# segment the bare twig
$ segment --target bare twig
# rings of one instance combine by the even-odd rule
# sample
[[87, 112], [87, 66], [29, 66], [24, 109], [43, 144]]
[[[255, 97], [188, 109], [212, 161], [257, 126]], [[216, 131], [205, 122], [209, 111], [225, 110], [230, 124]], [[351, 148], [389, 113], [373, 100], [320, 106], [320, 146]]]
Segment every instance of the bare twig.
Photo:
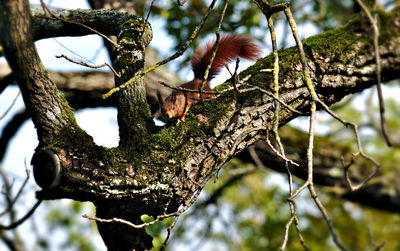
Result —
[[40, 204], [41, 204], [42, 200], [40, 198], [29, 211], [20, 219], [8, 225], [0, 225], [0, 229], [8, 230], [9, 229], [13, 229], [17, 227], [28, 219], [35, 211]]
[[[225, 3], [222, 12], [215, 32], [216, 38], [215, 44], [214, 44], [210, 59], [210, 60], [206, 68], [200, 90], [204, 90], [203, 89], [205, 85], [208, 80], [208, 75], [212, 65], [218, 49], [220, 37], [220, 31], [227, 7], [229, 3], [229, 0], [225, 0]], [[200, 97], [202, 97], [201, 94]]]
[[[298, 167], [300, 167], [301, 166], [297, 163], [285, 157], [284, 152], [282, 155], [281, 149], [281, 147], [279, 151], [275, 149], [275, 148], [271, 143], [269, 139], [269, 130], [267, 130], [266, 141], [267, 144], [274, 153], [279, 157], [286, 162]], [[276, 135], [275, 136], [276, 138]]]
[[119, 218], [115, 217], [110, 219], [105, 219], [93, 216], [90, 216], [86, 214], [83, 214], [82, 217], [87, 219], [103, 223], [121, 223], [129, 226], [133, 228], [139, 229], [147, 227], [153, 225], [158, 222], [164, 219], [175, 215], [175, 213], [170, 214], [158, 215], [156, 219], [150, 222], [141, 224], [135, 224], [129, 221]]
[[[376, 114], [374, 112], [375, 106], [374, 108], [373, 103], [374, 89], [371, 89], [370, 93], [367, 99], [366, 100], [366, 111], [368, 115], [370, 123], [366, 126], [370, 125], [370, 128], [371, 126], [373, 130], [375, 130], [378, 135], [381, 135], [382, 133], [382, 128], [379, 124], [378, 121], [382, 121], [376, 118]], [[399, 138], [395, 138], [390, 135], [391, 146], [394, 147], [399, 148], [400, 146], [400, 142]], [[360, 125], [359, 128], [361, 127]]]
[[155, 2], [155, 0], [152, 0], [147, 14], [146, 16], [146, 20], [145, 18], [146, 22], [147, 22], [149, 18], [151, 12], [154, 4]]
[[14, 200], [11, 196], [11, 192], [12, 186], [8, 180], [7, 175], [4, 171], [0, 165], [0, 175], [1, 175], [5, 185], [6, 193], [6, 198], [8, 205], [7, 209], [3, 212], [2, 213], [3, 216], [6, 212], [10, 214], [11, 222], [9, 225], [6, 225], [0, 224], [0, 230], [7, 230], [14, 229], [27, 220], [35, 211], [42, 201], [41, 199], [37, 201], [34, 205], [23, 217], [18, 220], [15, 220], [15, 212], [13, 207], [16, 201], [19, 197], [23, 190], [29, 177], [29, 171], [26, 166], [26, 169], [27, 177], [14, 198]]
[[90, 68], [96, 69], [101, 68], [107, 66], [116, 76], [120, 77], [120, 73], [119, 75], [108, 63], [104, 63], [100, 65], [90, 65], [86, 63], [82, 62], [79, 62], [72, 59], [62, 54], [63, 55], [55, 56], [57, 58], [64, 58], [69, 61], [73, 63], [77, 64]]
[[1, 165], [0, 168], [0, 173], [5, 183], [7, 192], [6, 190], [6, 192], [8, 197], [8, 205], [6, 209], [2, 212], [0, 213], [0, 217], [7, 213], [11, 211], [15, 203], [18, 199], [22, 193], [30, 177], [30, 171], [27, 164], [26, 166], [25, 164], [26, 177], [23, 182], [17, 193], [14, 198], [11, 198], [11, 187], [8, 183], [7, 181], [6, 174], [3, 169]]
[[371, 13], [365, 5], [362, 0], [357, 0], [357, 2], [365, 13], [370, 21], [373, 28], [373, 41], [375, 57], [376, 67], [376, 71], [377, 87], [379, 104], [380, 110], [381, 126], [382, 134], [388, 146], [392, 146], [392, 141], [388, 133], [385, 121], [385, 110], [384, 101], [381, 84], [381, 63], [379, 45], [379, 35], [378, 20], [378, 16], [376, 13], [373, 18]]
[[240, 57], [237, 57], [236, 64], [235, 63], [235, 68], [234, 72], [232, 76], [233, 80], [233, 84], [234, 88], [237, 93], [242, 93], [246, 91], [244, 90], [242, 90], [238, 88], [239, 77], [238, 74], [237, 74], [240, 62]]
[[319, 199], [313, 185], [309, 185], [311, 186], [308, 186], [310, 193], [312, 197], [320, 211], [324, 219], [327, 224], [329, 230], [333, 240], [337, 247], [341, 250], [347, 250], [341, 243], [336, 232], [334, 228], [331, 220], [325, 208]]
[[[378, 162], [371, 157], [364, 153], [361, 143], [361, 141], [358, 129], [358, 125], [344, 120], [327, 107], [327, 105], [322, 102], [323, 101], [318, 100], [318, 103], [323, 106], [324, 109], [334, 118], [340, 122], [347, 127], [349, 126], [353, 127], [353, 130], [355, 135], [358, 152], [353, 154], [355, 156], [359, 155], [368, 161], [372, 163], [375, 167], [374, 171], [369, 174], [364, 180], [360, 182], [360, 184], [355, 186], [350, 183], [348, 183], [349, 188], [353, 191], [357, 190], [363, 186], [370, 180], [380, 172], [381, 166]], [[348, 175], [347, 172], [345, 169], [345, 175]], [[351, 180], [349, 179], [345, 179], [349, 181]]]
[[218, 178], [218, 174], [221, 169], [226, 162], [234, 155], [241, 141], [246, 137], [257, 131], [261, 130], [265, 130], [265, 128], [261, 127], [258, 127], [250, 129], [249, 130], [238, 135], [235, 140], [229, 152], [229, 156], [226, 156], [222, 162], [215, 168], [210, 169], [217, 174], [217, 178]]
[[10, 105], [4, 113], [0, 116], [0, 120], [2, 120], [9, 112], [15, 104], [21, 92], [19, 91], [18, 93]]
[[[78, 57], [79, 57], [93, 64], [94, 64], [93, 60], [90, 60], [86, 58], [81, 55], [80, 55], [67, 47], [56, 39], [57, 38], [53, 38], [53, 40], [65, 49], [67, 50]], [[99, 52], [96, 52], [96, 53], [97, 54]], [[100, 50], [96, 50], [98, 51]]]
[[262, 162], [255, 150], [254, 147], [255, 146], [250, 146], [248, 149], [250, 155], [256, 165], [256, 168], [259, 169], [267, 169], [267, 168]]
[[[240, 90], [242, 93], [245, 92], [255, 91], [256, 90], [268, 95], [270, 97], [279, 102], [283, 107], [289, 111], [299, 115], [304, 115], [303, 113], [295, 109], [287, 104], [278, 97], [276, 97], [273, 93], [258, 86], [255, 86], [247, 83], [243, 85], [246, 85], [250, 87], [251, 88], [246, 89], [242, 89]], [[243, 82], [243, 81], [244, 80], [240, 81]], [[240, 86], [242, 85], [237, 85]]]
[[180, 86], [172, 86], [167, 83], [163, 81], [159, 81], [160, 84], [171, 89], [175, 90], [179, 90], [179, 91], [195, 93], [210, 94], [220, 94], [223, 92], [213, 91], [196, 90], [184, 88]]
[[349, 168], [354, 164], [355, 160], [355, 156], [353, 153], [350, 163], [346, 165], [344, 161], [344, 157], [342, 155], [340, 159], [340, 160], [342, 164], [344, 171], [344, 173], [345, 179], [350, 189], [352, 190], [352, 183], [349, 176]]
[[380, 244], [376, 243], [376, 241], [375, 241], [371, 230], [368, 226], [367, 228], [369, 237], [371, 244], [375, 247], [375, 251], [379, 251], [385, 244], [385, 241], [384, 241]]
[[178, 217], [175, 217], [170, 225], [167, 230], [167, 234], [166, 238], [163, 243], [159, 251], [161, 251], [165, 249], [168, 243], [169, 239], [171, 235], [171, 232], [175, 225], [178, 219]]

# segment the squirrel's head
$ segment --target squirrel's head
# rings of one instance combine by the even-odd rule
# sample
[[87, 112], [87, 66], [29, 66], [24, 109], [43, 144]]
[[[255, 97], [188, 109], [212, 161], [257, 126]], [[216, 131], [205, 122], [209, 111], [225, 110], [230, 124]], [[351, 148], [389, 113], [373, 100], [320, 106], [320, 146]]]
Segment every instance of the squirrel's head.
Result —
[[182, 92], [177, 92], [175, 91], [170, 94], [167, 98], [163, 99], [159, 91], [157, 91], [157, 95], [159, 102], [161, 106], [162, 118], [167, 122], [172, 120], [177, 119], [183, 116], [184, 111], [186, 103], [185, 96]]

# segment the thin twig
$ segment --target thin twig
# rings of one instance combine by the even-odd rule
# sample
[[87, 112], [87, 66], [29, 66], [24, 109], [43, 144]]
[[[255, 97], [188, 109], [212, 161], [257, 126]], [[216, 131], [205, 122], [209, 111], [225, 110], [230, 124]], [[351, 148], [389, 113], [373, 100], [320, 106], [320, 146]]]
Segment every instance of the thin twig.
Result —
[[[229, 152], [229, 156], [225, 157], [225, 158], [216, 168], [212, 168], [211, 170], [216, 173], [218, 174], [223, 166], [235, 153], [239, 144], [243, 139], [251, 134], [251, 133], [256, 132], [260, 130], [265, 130], [265, 128], [263, 127], [255, 127], [257, 128], [252, 128], [247, 131], [243, 132], [237, 136]], [[217, 174], [217, 178], [218, 178], [218, 176]]]
[[62, 54], [62, 55], [57, 56], [57, 55], [54, 57], [59, 58], [64, 58], [69, 61], [73, 63], [77, 64], [90, 68], [95, 68], [93, 69], [101, 68], [107, 66], [116, 76], [120, 77], [120, 76], [108, 63], [104, 63], [100, 65], [90, 65], [86, 63], [82, 62], [79, 62], [72, 59]]
[[340, 160], [344, 170], [344, 173], [345, 179], [350, 189], [352, 190], [352, 183], [349, 176], [349, 171], [350, 167], [354, 164], [355, 160], [355, 156], [353, 153], [352, 156], [350, 163], [346, 165], [344, 161], [344, 156], [341, 156]]
[[275, 69], [261, 69], [261, 70], [251, 73], [243, 78], [244, 79], [240, 80], [238, 86], [245, 85], [249, 86], [252, 88], [250, 89], [242, 89], [238, 92], [244, 93], [242, 92], [247, 92], [251, 90], [257, 90], [266, 94], [271, 97], [276, 101], [277, 101], [282, 105], [288, 110], [299, 115], [302, 115], [302, 113], [293, 108], [282, 101], [281, 101], [279, 97], [269, 91], [262, 88], [261, 87], [252, 85], [246, 82], [250, 79], [250, 78], [256, 74], [261, 73], [271, 73], [272, 71], [274, 78], [274, 82], [277, 77], [279, 73], [279, 71], [275, 73]]
[[286, 162], [298, 167], [300, 167], [301, 166], [297, 163], [287, 158], [286, 157], [286, 156], [276, 149], [275, 148], [271, 143], [269, 139], [269, 133], [268, 135], [269, 130], [267, 130], [266, 141], [267, 144], [274, 153], [279, 157]]
[[216, 91], [212, 91], [196, 90], [184, 88], [180, 86], [172, 86], [169, 84], [163, 81], [159, 81], [159, 85], [160, 84], [171, 89], [175, 90], [179, 90], [179, 91], [195, 93], [208, 94], [220, 94], [223, 92]]
[[0, 229], [8, 230], [9, 229], [13, 229], [17, 227], [28, 219], [35, 211], [40, 204], [41, 204], [42, 200], [40, 198], [34, 205], [21, 219], [14, 222], [8, 225], [0, 225]]
[[[367, 113], [369, 118], [369, 122], [367, 126], [372, 127], [372, 129], [379, 135], [383, 134], [382, 133], [382, 128], [379, 123], [378, 121], [382, 121], [378, 119], [377, 120], [374, 112], [375, 108], [373, 104], [374, 90], [375, 89], [371, 89], [367, 99], [366, 97], [366, 109], [365, 109]], [[391, 147], [393, 147], [400, 148], [400, 142], [399, 138], [393, 138], [392, 136], [390, 137], [391, 143]], [[359, 128], [361, 127], [360, 125]]]
[[319, 209], [324, 219], [327, 224], [329, 230], [333, 240], [337, 247], [341, 250], [346, 250], [346, 248], [342, 245], [334, 228], [331, 220], [325, 208], [319, 199], [313, 185], [308, 186], [308, 187], [312, 197]]
[[[224, 17], [225, 17], [226, 10], [229, 3], [229, 0], [225, 0], [225, 3], [223, 8], [221, 14], [215, 33], [216, 37], [216, 39], [211, 55], [210, 60], [206, 68], [201, 86], [199, 90], [203, 90], [205, 85], [208, 80], [208, 75], [212, 65], [218, 49], [220, 37], [220, 31]], [[200, 97], [202, 97], [201, 94]]]
[[12, 102], [5, 112], [0, 116], [0, 120], [2, 120], [9, 112], [15, 104], [21, 92], [19, 90], [18, 93], [15, 98], [14, 98]]
[[256, 168], [259, 169], [267, 169], [267, 167], [263, 164], [256, 151], [255, 150], [254, 146], [250, 146], [248, 149], [250, 156], [255, 163], [256, 164]]
[[295, 215], [292, 214], [290, 218], [286, 224], [285, 226], [285, 230], [284, 239], [281, 246], [280, 250], [282, 251], [285, 250], [288, 240], [289, 236], [289, 230], [290, 226], [294, 220]]
[[[67, 50], [76, 56], [81, 58], [93, 64], [96, 64], [92, 61], [94, 60], [90, 60], [85, 57], [84, 57], [81, 55], [80, 55], [67, 47], [56, 39], [57, 38], [53, 38], [53, 40], [65, 49]], [[96, 53], [98, 53], [99, 50], [98, 49]], [[98, 48], [101, 49], [103, 48]]]
[[169, 239], [171, 235], [172, 230], [174, 227], [178, 219], [178, 217], [175, 217], [171, 223], [167, 230], [167, 235], [159, 251], [163, 251], [166, 247], [168, 243]]
[[148, 22], [149, 17], [152, 10], [153, 6], [155, 2], [155, 0], [152, 0], [147, 14], [146, 16], [146, 20], [145, 18], [146, 22]]
[[385, 244], [385, 241], [384, 241], [380, 244], [376, 243], [376, 242], [373, 237], [372, 231], [371, 231], [370, 227], [367, 227], [369, 237], [371, 244], [375, 247], [375, 251], [379, 251]]
[[244, 92], [254, 91], [257, 90], [265, 94], [266, 94], [272, 98], [276, 101], [278, 101], [283, 107], [289, 111], [299, 115], [304, 115], [303, 113], [295, 109], [287, 104], [278, 97], [276, 97], [273, 93], [258, 86], [256, 86], [249, 84], [246, 83], [245, 85], [249, 86], [251, 88], [246, 89], [242, 89], [239, 91]]
[[361, 142], [361, 140], [358, 129], [358, 125], [350, 122], [346, 121], [340, 117], [331, 110], [327, 106], [326, 104], [319, 100], [318, 99], [318, 103], [323, 106], [324, 109], [334, 118], [340, 122], [347, 127], [349, 126], [353, 127], [353, 130], [355, 135], [358, 152], [353, 154], [356, 156], [359, 155], [363, 158], [372, 163], [375, 167], [374, 171], [369, 174], [364, 180], [360, 182], [360, 184], [355, 186], [350, 183], [348, 183], [350, 189], [353, 191], [360, 189], [363, 186], [370, 180], [380, 172], [381, 166], [378, 162], [371, 157], [364, 153]]
[[381, 126], [382, 134], [388, 146], [392, 146], [392, 141], [387, 130], [385, 119], [385, 112], [384, 99], [382, 91], [381, 82], [381, 63], [379, 45], [379, 35], [378, 20], [378, 16], [376, 13], [373, 18], [371, 13], [365, 5], [362, 0], [357, 0], [357, 2], [361, 8], [365, 13], [370, 21], [373, 28], [373, 41], [375, 57], [376, 67], [376, 73], [377, 87], [379, 104], [380, 110]]
[[[17, 193], [13, 199], [12, 200], [10, 195], [10, 200], [8, 201], [8, 205], [6, 209], [2, 212], [0, 213], [0, 217], [2, 216], [11, 210], [18, 199], [22, 193], [30, 177], [30, 172], [28, 166], [29, 165], [25, 165], [26, 177], [24, 180]], [[1, 166], [0, 167], [0, 172], [5, 182], [6, 183], [5, 173]], [[6, 184], [6, 188], [9, 189], [11, 189], [11, 187], [10, 187]]]
[[238, 84], [239, 80], [238, 72], [240, 61], [240, 57], [237, 57], [236, 64], [235, 63], [235, 68], [234, 72], [232, 76], [233, 80], [233, 84], [234, 88], [237, 93], [242, 93], [246, 91], [244, 90], [242, 90], [238, 88]]

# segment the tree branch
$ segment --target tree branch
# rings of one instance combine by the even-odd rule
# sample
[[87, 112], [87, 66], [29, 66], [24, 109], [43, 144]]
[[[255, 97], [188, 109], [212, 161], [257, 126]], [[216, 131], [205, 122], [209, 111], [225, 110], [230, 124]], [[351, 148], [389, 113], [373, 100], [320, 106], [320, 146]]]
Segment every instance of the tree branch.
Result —
[[[127, 13], [110, 10], [85, 10], [81, 9], [75, 10], [52, 10], [52, 14], [58, 18], [47, 16], [42, 9], [35, 8], [31, 8], [32, 20], [32, 33], [34, 40], [62, 36], [81, 36], [93, 34], [93, 31], [75, 23], [79, 23], [89, 27], [105, 35], [118, 35], [119, 31], [119, 26], [128, 20], [136, 17]], [[61, 21], [64, 19], [68, 21]]]
[[28, 113], [32, 116], [34, 124], [38, 130], [38, 137], [40, 142], [49, 142], [61, 128], [68, 126], [77, 128], [76, 122], [70, 108], [66, 103], [63, 97], [48, 77], [48, 72], [43, 68], [32, 39], [30, 31], [31, 30], [29, 10], [29, 4], [25, 1], [20, 0], [18, 1], [1, 1], [0, 6], [3, 11], [0, 16], [0, 34], [2, 34], [0, 41], [4, 49], [5, 55], [16, 79], [19, 84]]

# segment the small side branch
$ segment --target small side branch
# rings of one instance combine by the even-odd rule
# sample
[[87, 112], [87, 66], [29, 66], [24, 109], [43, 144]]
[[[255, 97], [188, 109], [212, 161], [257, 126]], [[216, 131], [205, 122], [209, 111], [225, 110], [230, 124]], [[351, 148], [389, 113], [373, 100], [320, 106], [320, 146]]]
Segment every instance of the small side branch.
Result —
[[392, 140], [387, 130], [385, 119], [385, 110], [384, 101], [381, 84], [381, 62], [379, 46], [379, 37], [378, 16], [377, 14], [373, 17], [371, 13], [365, 5], [362, 0], [357, 0], [357, 2], [360, 6], [363, 11], [367, 16], [373, 28], [373, 41], [375, 57], [376, 69], [376, 76], [378, 96], [380, 112], [382, 134], [388, 146], [393, 146]]
[[32, 216], [35, 211], [41, 203], [42, 201], [40, 198], [27, 213], [20, 219], [8, 225], [0, 225], [0, 229], [9, 230], [9, 229], [13, 229], [17, 227], [23, 223]]
[[[210, 60], [206, 68], [200, 90], [201, 91], [203, 90], [208, 78], [209, 72], [213, 63], [215, 57], [218, 49], [220, 37], [220, 31], [227, 7], [229, 3], [229, 0], [225, 0], [225, 3], [223, 9], [221, 13], [221, 16], [217, 26], [217, 28], [215, 32], [216, 38], [216, 40], [212, 51]], [[202, 97], [201, 94], [200, 97]]]
[[6, 195], [7, 207], [0, 215], [0, 217], [6, 214], [10, 214], [11, 216], [11, 220], [12, 222], [8, 225], [6, 225], [0, 224], [0, 230], [5, 230], [14, 229], [30, 218], [40, 204], [41, 204], [42, 200], [39, 199], [34, 205], [23, 217], [18, 220], [15, 220], [15, 214], [14, 207], [15, 203], [18, 199], [26, 185], [29, 178], [29, 171], [27, 167], [26, 170], [26, 174], [27, 176], [16, 195], [13, 199], [11, 196], [11, 192], [12, 186], [8, 180], [7, 175], [4, 171], [2, 167], [0, 165], [0, 174], [4, 182], [6, 192], [5, 195]]
[[2, 120], [9, 112], [15, 104], [17, 100], [21, 93], [20, 90], [10, 105], [5, 112], [1, 115], [0, 116], [0, 120]]
[[96, 69], [101, 68], [107, 66], [116, 76], [120, 77], [120, 74], [119, 74], [114, 70], [112, 66], [111, 67], [108, 63], [104, 63], [100, 65], [90, 65], [81, 61], [81, 62], [76, 61], [62, 54], [63, 55], [55, 56], [57, 58], [64, 58], [69, 61], [76, 64], [84, 66], [89, 68]]

